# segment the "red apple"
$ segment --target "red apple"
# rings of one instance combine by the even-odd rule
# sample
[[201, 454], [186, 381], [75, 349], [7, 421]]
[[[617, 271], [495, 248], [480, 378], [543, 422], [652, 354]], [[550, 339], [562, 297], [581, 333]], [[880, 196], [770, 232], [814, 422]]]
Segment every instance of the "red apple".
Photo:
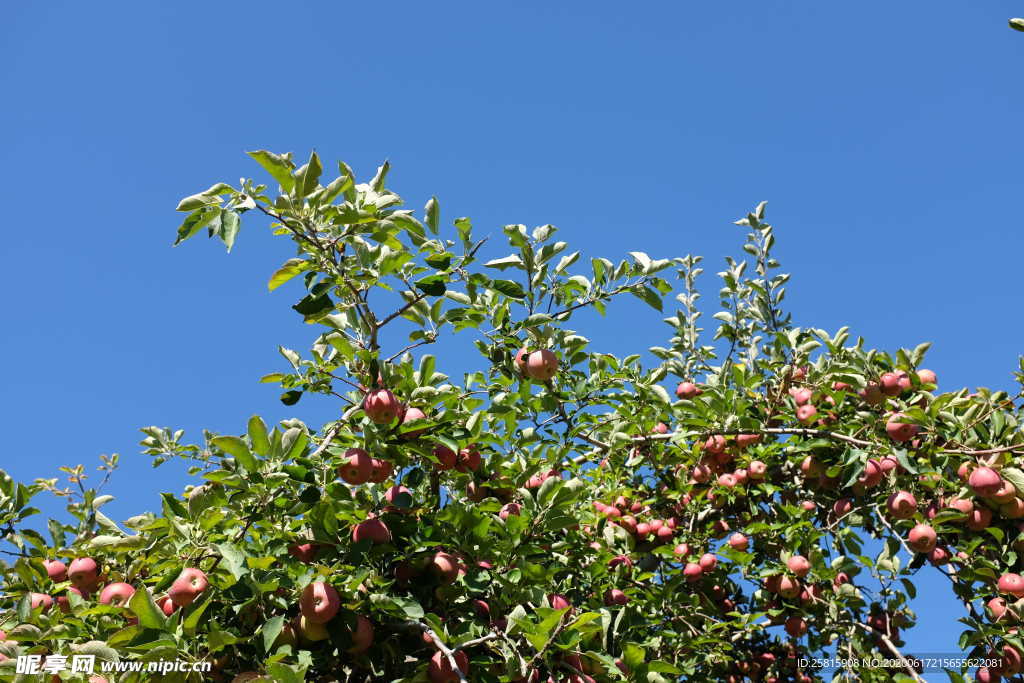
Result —
[[178, 607], [170, 598], [168, 595], [159, 599], [156, 604], [166, 616], [170, 616]]
[[457, 458], [456, 469], [460, 472], [466, 473], [476, 471], [480, 468], [481, 462], [481, 456], [474, 444], [461, 449], [458, 453]]
[[700, 580], [704, 573], [703, 568], [699, 564], [690, 562], [692, 563], [686, 563], [683, 570], [683, 574], [687, 581], [693, 583]]
[[372, 471], [369, 480], [374, 483], [383, 483], [391, 477], [393, 470], [393, 466], [391, 462], [382, 459], [372, 458]]
[[373, 472], [373, 460], [367, 451], [360, 448], [349, 448], [344, 455], [344, 460], [342, 464], [338, 469], [338, 474], [343, 480], [352, 485], [359, 485], [368, 482]]
[[937, 377], [934, 371], [926, 369], [917, 370], [917, 375], [920, 382], [927, 385], [937, 385]]
[[54, 583], [59, 583], [67, 580], [67, 569], [65, 564], [58, 560], [44, 560], [43, 563], [49, 577]]
[[547, 598], [552, 609], [559, 610], [568, 609], [571, 615], [573, 608], [571, 604], [565, 596], [558, 594], [550, 594]]
[[968, 478], [968, 484], [975, 494], [982, 497], [994, 495], [999, 489], [1002, 484], [1002, 479], [998, 473], [993, 469], [986, 466], [975, 468]]
[[529, 378], [538, 381], [547, 381], [553, 378], [556, 374], [559, 368], [559, 363], [558, 359], [553, 352], [547, 349], [542, 349], [530, 353], [526, 360], [526, 373]]
[[443, 471], [455, 468], [458, 456], [453, 450], [441, 444], [434, 445], [432, 453], [438, 461], [435, 465], [435, 469]]
[[367, 393], [363, 402], [363, 410], [372, 422], [379, 424], [391, 424], [397, 417], [401, 408], [400, 403], [392, 392], [386, 389], [377, 389]]
[[902, 413], [895, 413], [891, 415], [886, 423], [886, 431], [888, 436], [894, 441], [900, 443], [908, 441], [912, 439], [916, 436], [920, 429], [918, 425], [901, 421], [906, 415]]
[[430, 566], [432, 570], [438, 577], [443, 584], [449, 584], [455, 581], [459, 573], [459, 560], [453, 555], [443, 551], [438, 551], [431, 560]]
[[891, 516], [896, 519], [908, 519], [914, 516], [917, 510], [917, 502], [915, 497], [908, 491], [901, 490], [890, 495], [887, 501], [887, 507]]
[[356, 627], [352, 635], [352, 645], [347, 651], [352, 654], [360, 654], [369, 649], [373, 642], [374, 638], [374, 631], [372, 623], [369, 619], [362, 615], [357, 615], [356, 620]]
[[1016, 598], [1024, 598], [1024, 578], [1015, 573], [1005, 573], [999, 579], [997, 585], [999, 592], [1012, 595]]
[[810, 562], [806, 557], [799, 555], [795, 555], [790, 557], [787, 562], [787, 566], [794, 575], [801, 578], [805, 576], [810, 572], [811, 566]]
[[288, 553], [303, 563], [308, 564], [313, 562], [319, 549], [319, 545], [312, 543], [304, 543], [300, 544], [291, 544], [288, 548]]
[[749, 539], [744, 535], [740, 533], [735, 533], [729, 538], [728, 542], [729, 546], [738, 551], [746, 551], [749, 547]]
[[307, 585], [302, 592], [299, 605], [302, 616], [309, 622], [317, 624], [324, 624], [331, 620], [338, 612], [341, 604], [341, 599], [339, 594], [331, 585], [321, 581], [316, 581]]
[[808, 626], [807, 622], [801, 617], [796, 615], [792, 615], [786, 620], [784, 628], [791, 637], [798, 638], [803, 636], [807, 632]]
[[868, 382], [864, 388], [858, 391], [858, 395], [869, 405], [878, 405], [884, 402], [885, 396], [877, 382]]
[[527, 348], [520, 348], [517, 352], [514, 359], [514, 365], [521, 376], [527, 376], [526, 369], [526, 360], [530, 352]]
[[[446, 656], [438, 649], [431, 658], [430, 662], [427, 669], [427, 674], [431, 683], [457, 683], [461, 680]], [[465, 652], [460, 650], [454, 653], [453, 657], [458, 668], [462, 673], [468, 677], [469, 670], [469, 662], [468, 657]]]
[[353, 542], [358, 543], [364, 540], [368, 540], [373, 544], [382, 544], [391, 542], [391, 532], [384, 522], [379, 519], [371, 518], [357, 524], [353, 527], [352, 534], [352, 538]]
[[[418, 408], [414, 407], [408, 407], [405, 411], [402, 417], [401, 422], [403, 425], [414, 421], [426, 419], [426, 414]], [[425, 429], [420, 429], [407, 432], [402, 435], [402, 439], [412, 439], [418, 437], [426, 431]]]
[[122, 582], [114, 582], [104, 587], [99, 596], [99, 603], [106, 605], [112, 605], [122, 607], [126, 606], [135, 592], [135, 588], [129, 584]]
[[51, 608], [54, 602], [54, 601], [51, 595], [41, 593], [33, 592], [30, 595], [30, 605], [33, 610], [40, 608], [45, 612]]
[[329, 633], [323, 623], [313, 621], [304, 614], [300, 616], [298, 623], [298, 631], [301, 638], [306, 641], [312, 642], [316, 642], [325, 640], [329, 637]]
[[85, 592], [91, 592], [96, 589], [99, 579], [99, 568], [94, 559], [87, 557], [83, 558], [77, 558], [73, 560], [68, 568], [68, 578], [75, 587]]
[[407, 487], [400, 485], [396, 485], [391, 487], [385, 492], [384, 497], [388, 503], [395, 506], [410, 507], [412, 503], [412, 493]]
[[907, 540], [907, 544], [910, 549], [919, 553], [928, 553], [936, 546], [937, 538], [935, 530], [930, 525], [921, 523], [914, 526], [909, 533]]
[[725, 437], [721, 435], [711, 435], [706, 440], [703, 447], [705, 451], [713, 455], [720, 454], [725, 451], [726, 443]]
[[717, 567], [717, 557], [711, 553], [704, 553], [699, 560], [699, 565], [705, 573], [710, 573]]
[[619, 605], [626, 605], [629, 601], [628, 596], [620, 589], [613, 588], [606, 591], [604, 595], [604, 604], [608, 606]]
[[902, 390], [900, 383], [900, 376], [896, 373], [890, 372], [882, 374], [879, 382], [881, 390], [886, 396], [896, 396], [900, 394]]
[[754, 480], [761, 480], [764, 478], [767, 468], [766, 464], [764, 462], [757, 460], [753, 460], [749, 465], [747, 469], [750, 478]]
[[702, 390], [695, 384], [688, 381], [684, 381], [677, 386], [676, 390], [676, 394], [679, 399], [688, 400], [692, 399], [702, 393]]
[[192, 604], [201, 593], [206, 590], [209, 584], [205, 573], [197, 568], [184, 568], [178, 578], [171, 585], [167, 594], [175, 604], [182, 607]]

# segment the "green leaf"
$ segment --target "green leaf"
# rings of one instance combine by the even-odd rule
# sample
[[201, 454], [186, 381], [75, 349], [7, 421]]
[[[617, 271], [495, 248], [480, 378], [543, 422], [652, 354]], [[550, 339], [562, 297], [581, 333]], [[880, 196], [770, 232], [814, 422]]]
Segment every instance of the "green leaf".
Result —
[[268, 289], [272, 291], [301, 273], [310, 269], [313, 265], [308, 261], [301, 258], [292, 258], [287, 261], [279, 268], [274, 272], [268, 282]]
[[146, 628], [161, 630], [165, 628], [167, 618], [161, 609], [156, 605], [152, 595], [147, 588], [141, 588], [136, 590], [129, 601], [128, 607], [135, 615], [138, 619], [140, 625]]
[[277, 615], [266, 622], [263, 626], [262, 631], [264, 650], [271, 653], [274, 642], [280, 634], [283, 628], [285, 619], [284, 615]]
[[1000, 473], [1003, 478], [1010, 482], [1018, 492], [1024, 492], [1024, 472], [1017, 468], [1009, 467], [1002, 469]]
[[254, 415], [248, 420], [247, 431], [255, 453], [265, 455], [269, 454], [271, 448], [266, 425], [260, 416]]
[[245, 555], [239, 548], [232, 544], [228, 543], [215, 544], [222, 557], [222, 563], [237, 580], [248, 571], [245, 561]]
[[177, 237], [172, 246], [176, 246], [195, 235], [200, 230], [212, 222], [215, 218], [219, 218], [220, 214], [220, 210], [216, 208], [205, 208], [196, 210], [187, 217], [178, 229], [177, 233]]
[[220, 219], [220, 230], [219, 234], [221, 239], [226, 246], [228, 252], [230, 253], [240, 228], [240, 219], [239, 214], [234, 211], [227, 209], [222, 209]]
[[416, 288], [431, 296], [444, 296], [446, 289], [446, 277], [439, 275], [435, 275], [422, 278], [414, 283]]
[[629, 669], [638, 669], [645, 663], [645, 650], [641, 647], [632, 643], [626, 643], [622, 649], [624, 662]]
[[309, 162], [300, 168], [295, 174], [296, 182], [295, 190], [299, 197], [306, 197], [316, 189], [319, 183], [319, 179], [323, 170], [321, 163], [317, 154], [314, 150], [311, 154]]
[[291, 173], [294, 166], [290, 158], [290, 154], [284, 156], [275, 154], [265, 150], [259, 150], [247, 153], [255, 160], [281, 185], [285, 192], [291, 192], [294, 187], [295, 180]]
[[212, 439], [211, 443], [218, 448], [233, 456], [247, 471], [254, 472], [258, 470], [258, 463], [255, 457], [251, 453], [248, 447], [240, 437], [232, 436], [220, 436]]
[[208, 205], [220, 203], [219, 195], [230, 192], [234, 189], [230, 186], [224, 183], [217, 183], [202, 193], [194, 194], [181, 200], [176, 208], [176, 211], [191, 211]]
[[297, 669], [279, 662], [268, 664], [267, 669], [268, 678], [278, 683], [303, 683], [306, 679], [305, 675], [306, 669], [304, 666]]
[[425, 220], [427, 225], [433, 234], [438, 234], [439, 224], [439, 205], [436, 197], [432, 197], [425, 205]]
[[282, 393], [279, 398], [282, 403], [289, 406], [294, 405], [299, 401], [302, 396], [303, 392], [298, 390], [291, 390]]
[[508, 280], [494, 280], [490, 283], [492, 288], [509, 297], [515, 299], [522, 299], [526, 296], [525, 292], [520, 284], [516, 282]]
[[1008, 23], [1011, 28], [1019, 31], [1024, 32], [1024, 18], [1011, 18]]
[[192, 634], [198, 626], [203, 614], [212, 602], [213, 596], [213, 591], [205, 591], [199, 601], [184, 609], [186, 613], [182, 626], [187, 634]]

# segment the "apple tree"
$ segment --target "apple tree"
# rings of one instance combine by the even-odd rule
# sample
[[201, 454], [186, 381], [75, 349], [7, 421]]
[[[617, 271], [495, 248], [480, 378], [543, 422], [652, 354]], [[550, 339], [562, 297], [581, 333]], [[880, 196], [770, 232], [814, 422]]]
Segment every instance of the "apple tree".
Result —
[[[303, 286], [294, 310], [315, 332], [308, 350], [282, 349], [279, 370], [263, 377], [299, 415], [314, 393], [336, 406], [336, 418], [322, 425], [293, 418], [271, 425], [256, 415], [230, 435], [206, 432], [194, 443], [174, 428], [146, 427], [142, 446], [155, 465], [182, 460], [195, 480], [185, 491], [154, 492], [152, 509], [118, 522], [101, 512], [109, 497], [78, 467], [66, 469], [67, 486], [52, 478], [25, 484], [0, 475], [0, 520], [8, 552], [0, 601], [0, 675], [12, 677], [17, 654], [91, 652], [104, 659], [209, 661], [213, 671], [173, 680], [376, 681], [809, 681], [823, 678], [803, 657], [837, 655], [852, 660], [834, 675], [850, 681], [923, 680], [901, 636], [916, 623], [910, 604], [919, 572], [939, 572], [963, 607], [961, 648], [991, 666], [947, 671], [951, 680], [997, 680], [1021, 673], [1024, 639], [1017, 632], [1024, 601], [1019, 554], [1024, 547], [1024, 474], [1015, 461], [1024, 450], [1017, 394], [982, 389], [939, 392], [937, 375], [922, 366], [929, 344], [888, 352], [871, 349], [848, 332], [795, 327], [783, 306], [787, 281], [772, 253], [776, 237], [761, 205], [739, 221], [740, 256], [725, 258], [709, 330], [700, 303], [701, 257], [656, 258], [634, 251], [624, 260], [580, 256], [551, 227], [504, 226], [502, 256], [483, 261], [485, 243], [467, 217], [444, 221], [436, 198], [417, 216], [387, 186], [388, 164], [362, 184], [344, 162], [330, 181], [317, 154], [298, 167], [290, 155], [259, 151], [250, 154], [273, 180], [218, 184], [182, 200], [176, 245], [204, 231], [232, 248], [243, 222], [264, 223], [294, 251], [269, 277], [268, 288]], [[635, 297], [664, 315], [667, 341], [622, 358], [596, 349], [573, 322], [587, 308], [604, 315], [613, 299]], [[36, 529], [31, 498], [46, 492], [66, 497], [69, 516]], [[475, 371], [454, 377], [436, 348], [476, 349]], [[854, 659], [907, 657], [894, 668], [860, 666]], [[102, 463], [104, 481], [118, 466], [111, 457]]]

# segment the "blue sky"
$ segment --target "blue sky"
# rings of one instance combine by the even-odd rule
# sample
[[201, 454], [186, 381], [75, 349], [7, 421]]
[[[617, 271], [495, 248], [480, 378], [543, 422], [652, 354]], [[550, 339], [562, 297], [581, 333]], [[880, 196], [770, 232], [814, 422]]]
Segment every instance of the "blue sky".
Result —
[[[346, 159], [365, 179], [385, 157], [394, 165], [390, 184], [416, 209], [436, 193], [446, 219], [468, 214], [481, 234], [509, 223], [556, 224], [563, 239], [609, 259], [637, 249], [658, 257], [703, 253], [712, 273], [743, 237], [731, 222], [765, 198], [785, 271], [794, 273], [787, 300], [798, 324], [834, 330], [845, 323], [879, 349], [935, 342], [928, 362], [944, 386], [1010, 387], [1024, 325], [1020, 319], [1020, 128], [1024, 37], [1007, 29], [1006, 18], [1024, 13], [1019, 1], [923, 3], [600, 3], [390, 3], [386, 8], [322, 2], [22, 3], [7, 6], [0, 36], [5, 236], [0, 355], [7, 360], [0, 392], [7, 470], [18, 480], [54, 475], [59, 465], [96, 462], [98, 453], [122, 453], [110, 511], [121, 518], [156, 505], [156, 490], [180, 490], [184, 476], [152, 468], [138, 452], [139, 426], [152, 424], [238, 433], [253, 412], [274, 420], [296, 415], [313, 423], [334, 417], [336, 408], [321, 400], [285, 408], [257, 377], [282, 368], [277, 344], [304, 348], [310, 335], [289, 307], [295, 290], [266, 293], [266, 276], [291, 253], [254, 219], [246, 222], [234, 254], [198, 240], [172, 250], [177, 200], [214, 183], [260, 173], [242, 151], [259, 148]], [[580, 328], [600, 349], [623, 354], [663, 342], [668, 331], [654, 311], [634, 302], [612, 306], [608, 323]], [[908, 651], [954, 650], [960, 613], [939, 576], [925, 580]], [[714, 299], [717, 282], [705, 276], [705, 299]]]

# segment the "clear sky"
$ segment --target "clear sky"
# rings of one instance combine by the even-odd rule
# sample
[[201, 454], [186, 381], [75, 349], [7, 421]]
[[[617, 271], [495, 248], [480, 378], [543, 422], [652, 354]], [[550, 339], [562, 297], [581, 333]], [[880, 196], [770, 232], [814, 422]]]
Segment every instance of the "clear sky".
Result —
[[[295, 415], [315, 424], [336, 415], [336, 406], [316, 400], [285, 408], [258, 376], [281, 368], [278, 343], [305, 349], [311, 333], [289, 308], [297, 290], [265, 291], [267, 275], [292, 252], [253, 217], [246, 221], [234, 254], [201, 239], [172, 250], [177, 200], [214, 183], [262, 173], [242, 152], [257, 147], [347, 160], [365, 180], [385, 157], [395, 165], [389, 183], [416, 209], [436, 193], [446, 220], [468, 214], [481, 234], [511, 223], [558, 225], [563, 239], [610, 259], [638, 249], [657, 257], [703, 253], [712, 273], [743, 237], [732, 221], [766, 198], [784, 269], [794, 274], [787, 298], [797, 324], [834, 330], [844, 324], [881, 349], [934, 341], [928, 362], [944, 387], [1010, 387], [1021, 344], [1021, 122], [1024, 109], [1024, 36], [1007, 28], [1006, 18], [1024, 13], [1020, 1], [789, 2], [511, 3], [172, 2], [54, 2], [8, 3], [0, 30], [3, 225], [0, 356], [6, 360], [0, 390], [5, 467], [17, 480], [56, 475], [56, 467], [119, 451], [125, 460], [109, 492], [119, 497], [107, 510], [118, 519], [157, 506], [157, 490], [181, 490], [186, 478], [173, 470], [153, 470], [138, 452], [139, 426], [151, 424], [238, 433], [253, 412], [273, 421]], [[926, 570], [907, 652], [954, 650], [960, 614], [941, 578]], [[584, 321], [595, 348], [624, 354], [664, 342], [668, 331], [654, 311], [632, 301], [611, 308], [608, 322]], [[705, 276], [705, 299], [715, 299], [717, 282]]]

